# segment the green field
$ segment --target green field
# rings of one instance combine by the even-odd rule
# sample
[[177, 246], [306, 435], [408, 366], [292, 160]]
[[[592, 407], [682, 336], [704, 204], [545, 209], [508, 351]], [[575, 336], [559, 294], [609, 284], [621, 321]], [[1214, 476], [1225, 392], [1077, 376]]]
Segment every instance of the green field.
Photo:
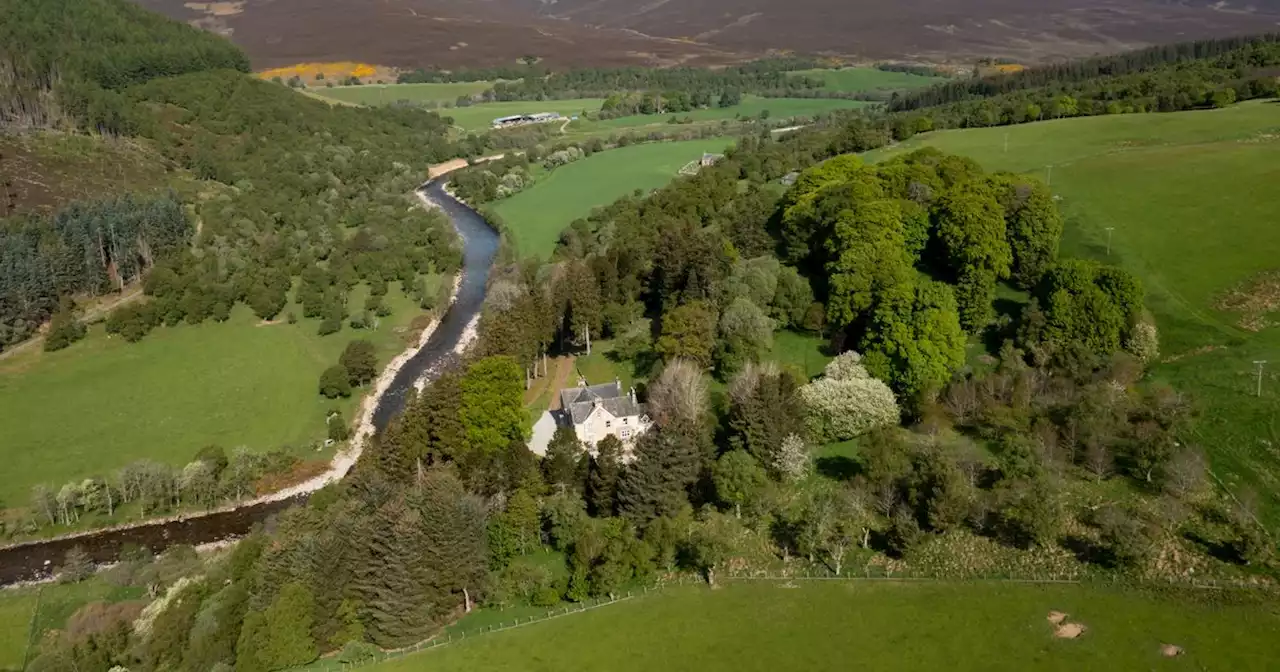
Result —
[[593, 122], [583, 121], [570, 126], [569, 131], [601, 129], [631, 129], [643, 126], [659, 125], [669, 128], [680, 128], [667, 122], [672, 115], [681, 119], [689, 118], [696, 122], [705, 121], [730, 120], [740, 117], [757, 117], [764, 111], [769, 111], [769, 118], [774, 120], [798, 117], [809, 117], [835, 110], [862, 107], [871, 104], [863, 101], [835, 99], [769, 98], [744, 95], [742, 104], [726, 108], [715, 107], [678, 113], [655, 115], [636, 115]]
[[1280, 525], [1280, 365], [1271, 365], [1263, 381], [1262, 397], [1255, 396], [1254, 360], [1280, 361], [1280, 330], [1274, 325], [1256, 332], [1240, 327], [1241, 316], [1214, 308], [1220, 294], [1266, 271], [1280, 268], [1280, 200], [1269, 196], [1280, 182], [1280, 104], [1259, 102], [1216, 111], [1078, 118], [1008, 127], [931, 133], [872, 155], [873, 160], [926, 145], [975, 158], [987, 168], [1032, 173], [1050, 179], [1067, 218], [1062, 254], [1120, 263], [1144, 280], [1148, 304], [1160, 327], [1162, 363], [1151, 374], [1190, 395], [1201, 411], [1194, 434], [1185, 438], [1207, 449], [1215, 474], [1233, 487], [1246, 486], [1259, 496], [1266, 521]]
[[323, 87], [312, 87], [311, 91], [321, 96], [346, 102], [367, 105], [385, 105], [404, 100], [416, 103], [433, 102], [446, 102], [453, 103], [460, 96], [469, 96], [479, 94], [493, 86], [494, 82], [490, 81], [473, 82], [395, 84], [387, 85], [370, 85]]
[[37, 604], [37, 591], [29, 589], [0, 592], [0, 671], [21, 670], [24, 663], [31, 623]]
[[580, 99], [540, 101], [518, 101], [485, 103], [462, 107], [437, 110], [443, 116], [452, 117], [456, 125], [468, 131], [483, 131], [489, 129], [493, 120], [500, 117], [521, 114], [529, 114], [547, 112], [556, 112], [566, 117], [576, 116], [599, 110], [604, 99], [589, 99]]
[[893, 90], [919, 88], [947, 80], [943, 77], [930, 77], [906, 73], [885, 71], [874, 68], [858, 67], [836, 69], [818, 69], [794, 71], [790, 74], [822, 79], [829, 90], [845, 92], [868, 92], [878, 90]]
[[587, 216], [593, 208], [606, 205], [637, 189], [648, 191], [664, 185], [676, 177], [678, 171], [684, 164], [697, 159], [705, 152], [720, 152], [733, 142], [728, 138], [643, 144], [603, 152], [556, 169], [526, 190], [494, 204], [489, 208], [502, 218], [519, 254], [546, 259], [554, 249], [560, 233], [575, 219]]
[[[610, 670], [616, 672], [662, 669], [741, 672], [749, 670], [1070, 670], [1210, 669], [1235, 671], [1272, 669], [1280, 651], [1280, 619], [1269, 609], [1256, 606], [1214, 606], [1086, 585], [1032, 585], [987, 583], [805, 582], [794, 584], [732, 582], [717, 591], [699, 587], [674, 588], [598, 609], [475, 638], [376, 665], [378, 672], [474, 670], [500, 671]], [[1055, 609], [1088, 628], [1079, 640], [1056, 639], [1046, 616]], [[1175, 659], [1163, 658], [1159, 647], [1165, 643], [1181, 646], [1186, 653]]]
[[[0, 501], [5, 508], [26, 506], [32, 486], [43, 483], [55, 488], [70, 480], [104, 475], [137, 459], [150, 458], [182, 466], [204, 445], [220, 445], [229, 451], [242, 445], [261, 452], [292, 445], [300, 453], [306, 443], [325, 438], [325, 413], [336, 404], [317, 395], [318, 374], [333, 363], [350, 340], [364, 337], [376, 343], [381, 364], [405, 348], [403, 329], [421, 312], [393, 284], [385, 302], [394, 311], [376, 331], [349, 329], [323, 338], [316, 335], [318, 320], [310, 319], [261, 326], [246, 306], [237, 306], [228, 322], [158, 328], [137, 344], [107, 337], [101, 325], [93, 326], [87, 339], [59, 352], [45, 353], [34, 347], [0, 360], [0, 457], [5, 461], [5, 477], [0, 480]], [[367, 289], [363, 284], [352, 291], [348, 305], [362, 307]], [[358, 402], [354, 397], [340, 404], [349, 421]], [[327, 459], [331, 452], [306, 451], [305, 457]], [[285, 310], [302, 311], [292, 304]]]

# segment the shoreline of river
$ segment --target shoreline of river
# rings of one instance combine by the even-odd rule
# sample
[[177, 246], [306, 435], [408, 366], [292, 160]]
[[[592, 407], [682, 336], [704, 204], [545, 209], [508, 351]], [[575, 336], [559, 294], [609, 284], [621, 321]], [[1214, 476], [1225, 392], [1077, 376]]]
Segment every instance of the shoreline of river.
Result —
[[[138, 520], [19, 542], [0, 546], [0, 551], [11, 551], [41, 544], [70, 541], [107, 533], [122, 532], [145, 527], [192, 520], [270, 503], [276, 503], [310, 494], [344, 478], [362, 454], [365, 442], [375, 433], [374, 415], [383, 396], [403, 367], [425, 347], [447, 313], [457, 300], [464, 273], [460, 270], [453, 276], [453, 285], [448, 303], [438, 309], [435, 317], [422, 331], [415, 344], [396, 355], [381, 371], [371, 391], [364, 396], [360, 406], [355, 430], [346, 447], [334, 454], [327, 469], [322, 473], [297, 484], [252, 498], [213, 508]], [[453, 351], [460, 354], [476, 337], [475, 328], [478, 318], [473, 318]], [[414, 192], [426, 207], [443, 209], [426, 194], [425, 185]], [[428, 376], [424, 374], [414, 385], [420, 392]]]

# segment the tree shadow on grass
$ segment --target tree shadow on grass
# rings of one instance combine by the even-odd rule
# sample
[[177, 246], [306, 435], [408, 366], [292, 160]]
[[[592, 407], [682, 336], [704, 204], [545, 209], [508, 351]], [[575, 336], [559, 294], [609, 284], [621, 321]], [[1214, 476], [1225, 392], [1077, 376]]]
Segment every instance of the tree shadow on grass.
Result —
[[827, 456], [818, 458], [815, 462], [816, 471], [823, 476], [835, 480], [843, 481], [852, 479], [861, 472], [861, 465], [854, 459], [844, 456]]

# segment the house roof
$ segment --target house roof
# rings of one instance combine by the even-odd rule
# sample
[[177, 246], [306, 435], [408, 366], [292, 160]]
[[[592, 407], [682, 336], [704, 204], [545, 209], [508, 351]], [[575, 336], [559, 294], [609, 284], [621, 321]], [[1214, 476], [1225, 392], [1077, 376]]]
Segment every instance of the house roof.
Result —
[[632, 399], [630, 395], [623, 392], [620, 382], [614, 381], [609, 383], [571, 388], [561, 389], [561, 404], [574, 424], [580, 424], [587, 419], [598, 404], [606, 411], [615, 417], [639, 416], [643, 414], [643, 406]]

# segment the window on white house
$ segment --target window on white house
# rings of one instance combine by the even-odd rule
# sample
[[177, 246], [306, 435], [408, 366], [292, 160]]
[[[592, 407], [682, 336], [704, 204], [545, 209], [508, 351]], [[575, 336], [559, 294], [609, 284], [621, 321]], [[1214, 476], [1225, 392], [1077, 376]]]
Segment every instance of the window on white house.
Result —
[[607, 420], [606, 420], [605, 424], [606, 428], [612, 427], [611, 426], [611, 421]]
[[632, 434], [632, 430], [627, 428], [623, 428], [620, 433], [620, 438], [624, 440], [629, 440]]

